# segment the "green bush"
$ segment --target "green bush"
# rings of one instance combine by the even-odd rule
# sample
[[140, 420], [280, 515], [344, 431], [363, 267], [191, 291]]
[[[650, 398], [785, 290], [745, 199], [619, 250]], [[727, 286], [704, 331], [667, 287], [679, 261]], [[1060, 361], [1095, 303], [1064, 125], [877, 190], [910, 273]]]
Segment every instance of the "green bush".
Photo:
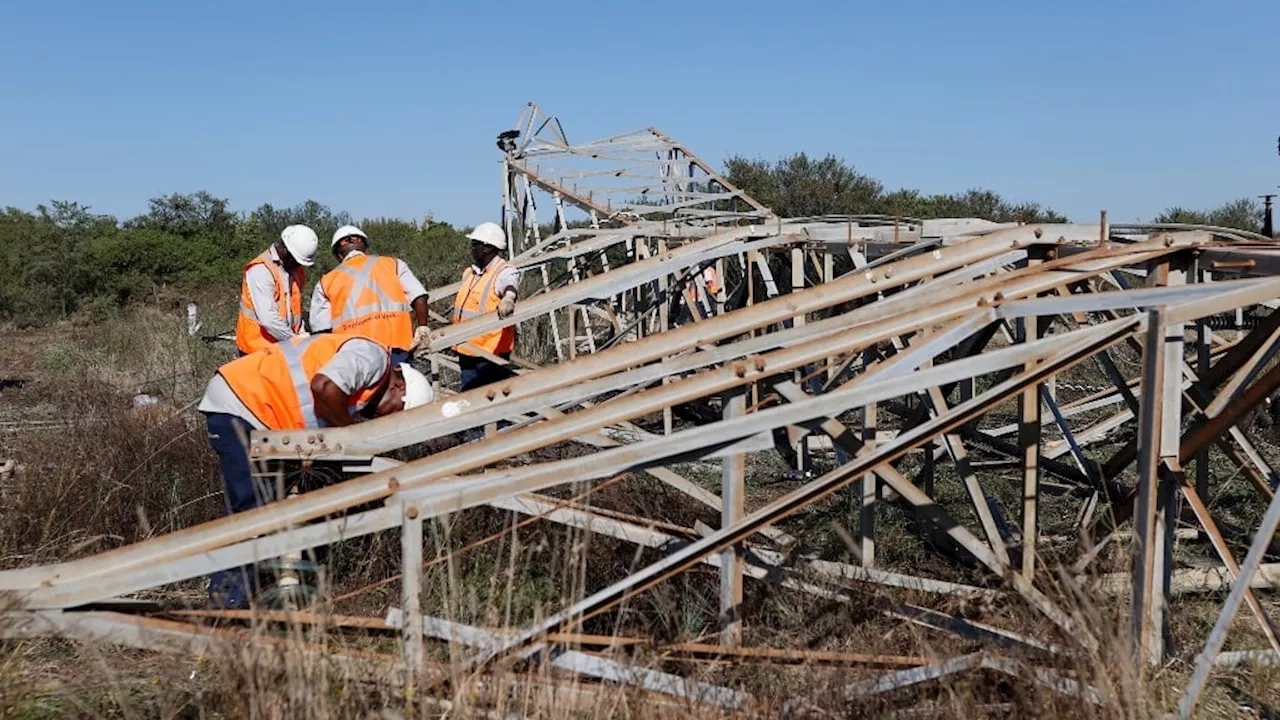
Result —
[[[264, 205], [248, 213], [232, 214], [226, 201], [204, 192], [163, 196], [151, 200], [149, 213], [120, 223], [113, 217], [97, 215], [78, 203], [54, 202], [31, 213], [10, 207], [0, 214], [0, 319], [21, 326], [39, 326], [84, 311], [94, 320], [109, 318], [117, 310], [154, 296], [162, 289], [190, 292], [212, 290], [232, 295], [239, 290], [243, 265], [278, 239], [283, 227], [300, 222], [314, 228], [321, 239], [317, 266], [308, 273], [310, 286], [336, 263], [328, 250], [328, 239], [338, 226], [351, 222], [350, 217], [311, 200], [285, 210]], [[380, 218], [359, 223], [370, 236], [374, 252], [403, 258], [428, 288], [456, 280], [467, 258], [467, 243], [461, 231], [447, 224]]]

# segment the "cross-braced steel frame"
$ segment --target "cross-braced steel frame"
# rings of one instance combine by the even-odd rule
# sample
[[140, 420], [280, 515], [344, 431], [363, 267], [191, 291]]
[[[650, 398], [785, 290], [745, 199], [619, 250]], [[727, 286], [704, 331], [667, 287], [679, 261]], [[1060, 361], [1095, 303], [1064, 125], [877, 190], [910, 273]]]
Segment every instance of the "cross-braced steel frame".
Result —
[[[199, 650], [226, 639], [186, 623], [94, 608], [164, 585], [373, 533], [400, 529], [403, 555], [402, 603], [375, 623], [401, 630], [408, 681], [425, 686], [458, 677], [424, 663], [424, 639], [443, 639], [472, 649], [461, 669], [481, 673], [516, 658], [545, 657], [558, 670], [733, 709], [752, 705], [751, 688], [718, 687], [629, 663], [579, 631], [583, 622], [700, 563], [720, 568], [720, 645], [668, 649], [791, 660], [801, 656], [742, 645], [744, 577], [833, 600], [865, 602], [887, 617], [963, 636], [983, 649], [946, 660], [861, 656], [862, 664], [891, 670], [841, 689], [849, 695], [869, 695], [977, 668], [1021, 676], [1093, 703], [1106, 698], [1055, 665], [1065, 651], [1097, 649], [1100, 630], [1061, 600], [1061, 579], [1130, 594], [1134, 652], [1146, 663], [1160, 663], [1174, 593], [1229, 586], [1229, 592], [1180, 705], [1183, 715], [1193, 709], [1240, 605], [1246, 605], [1274, 657], [1280, 657], [1276, 626], [1253, 591], [1273, 587], [1280, 574], [1263, 560], [1280, 519], [1276, 473], [1250, 439], [1245, 420], [1280, 384], [1273, 358], [1280, 342], [1280, 257], [1270, 239], [1216, 227], [1093, 224], [998, 224], [968, 219], [928, 221], [874, 217], [779, 218], [655, 128], [572, 145], [559, 121], [531, 105], [503, 140], [502, 216], [524, 277], [522, 299], [512, 317], [487, 316], [436, 330], [429, 359], [443, 377], [451, 347], [479, 333], [516, 323], [522, 336], [513, 379], [458, 394], [444, 387], [430, 406], [344, 428], [253, 433], [254, 459], [342, 461], [355, 470], [348, 480], [289, 500], [79, 560], [0, 572], [0, 587], [22, 604], [6, 613], [6, 637], [62, 633], [152, 648]], [[425, 615], [419, 597], [424, 521], [484, 505], [659, 550], [662, 558], [512, 635]], [[547, 489], [645, 472], [721, 514], [719, 528], [686, 528], [549, 497]], [[897, 503], [987, 572], [990, 582], [968, 585], [884, 568], [876, 549], [876, 515], [884, 503]], [[851, 564], [799, 554], [784, 522], [837, 493], [849, 493], [858, 509]], [[1207, 461], [1212, 448], [1248, 479], [1266, 512], [1237, 559], [1206, 498], [1224, 478]], [[898, 590], [942, 597], [1015, 598], [1043, 617], [1044, 633], [996, 627], [895, 598]], [[759, 506], [747, 502], [744, 455], [777, 448], [796, 466], [794, 489]], [[1054, 573], [1046, 566], [1043, 521], [1047, 493], [1074, 498], [1077, 555]], [[383, 457], [394, 450], [474, 429], [486, 430], [480, 439], [402, 464]], [[974, 519], [967, 523], [937, 503], [936, 464], [951, 464]], [[1088, 569], [1123, 534], [1131, 536], [1132, 571], [1090, 579]], [[1221, 562], [1213, 568], [1176, 568], [1178, 531], [1208, 543]], [[713, 457], [723, 464], [719, 494], [673, 471], [676, 463]], [[585, 456], [512, 465], [511, 459], [567, 442], [592, 448]], [[1017, 506], [1004, 507], [990, 494], [993, 475], [1013, 470], [1022, 489]], [[1086, 366], [1102, 373], [1102, 385], [1072, 392], [1072, 371]], [[1012, 649], [1031, 653], [1031, 670], [998, 653]], [[678, 423], [673, 408], [694, 408], [699, 423]], [[999, 407], [1014, 404], [1015, 422], [999, 423]], [[1116, 361], [1120, 351], [1142, 359], [1138, 368]], [[801, 713], [814, 699], [797, 697], [787, 707]], [[432, 290], [433, 299], [447, 299], [456, 285]], [[1242, 322], [1239, 330], [1214, 330], [1223, 320]], [[831, 456], [821, 474], [812, 455]]]

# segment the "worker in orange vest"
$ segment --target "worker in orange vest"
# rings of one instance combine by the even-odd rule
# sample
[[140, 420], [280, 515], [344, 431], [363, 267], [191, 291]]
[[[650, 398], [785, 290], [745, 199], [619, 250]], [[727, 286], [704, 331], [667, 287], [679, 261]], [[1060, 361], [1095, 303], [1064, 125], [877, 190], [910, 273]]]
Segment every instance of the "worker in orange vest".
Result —
[[395, 258], [368, 254], [368, 236], [358, 227], [346, 224], [333, 233], [331, 248], [340, 265], [322, 277], [313, 292], [310, 316], [311, 332], [353, 333], [371, 339], [389, 350], [394, 364], [409, 362], [413, 349], [428, 336], [429, 299], [427, 291], [404, 262]]
[[[334, 333], [288, 339], [222, 365], [208, 384], [198, 410], [206, 415], [209, 445], [218, 456], [229, 515], [255, 508], [273, 496], [269, 484], [255, 482], [247, 449], [250, 430], [288, 430], [340, 426], [426, 404], [434, 399], [429, 380], [406, 364], [393, 364], [388, 351], [370, 339], [352, 335]], [[255, 587], [254, 573], [242, 568], [217, 572], [211, 579], [209, 604], [221, 608], [243, 607]]]
[[[481, 223], [468, 235], [473, 263], [463, 271], [461, 283], [455, 298], [451, 322], [458, 324], [496, 311], [498, 318], [508, 318], [514, 313], [518, 290], [519, 271], [499, 254], [507, 249], [507, 238], [501, 227], [494, 223]], [[472, 338], [453, 348], [458, 352], [461, 375], [461, 387], [464, 391], [508, 378], [513, 375], [508, 366], [488, 360], [484, 352], [508, 361], [514, 346], [516, 329], [514, 324]]]
[[237, 349], [242, 356], [303, 333], [302, 292], [306, 277], [304, 267], [313, 266], [318, 239], [314, 231], [305, 225], [290, 225], [282, 231], [280, 240], [245, 265], [236, 330]]

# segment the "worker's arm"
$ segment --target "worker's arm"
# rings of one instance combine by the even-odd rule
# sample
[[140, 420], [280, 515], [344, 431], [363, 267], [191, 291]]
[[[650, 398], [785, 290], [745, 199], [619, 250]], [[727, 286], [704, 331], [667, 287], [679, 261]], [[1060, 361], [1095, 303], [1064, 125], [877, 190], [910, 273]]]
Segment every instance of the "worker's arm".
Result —
[[330, 301], [325, 294], [322, 283], [317, 283], [314, 289], [310, 307], [310, 325], [312, 333], [323, 333], [332, 331], [332, 318]]
[[313, 377], [311, 385], [317, 416], [332, 426], [345, 426], [353, 423], [351, 397], [361, 391], [378, 386], [391, 369], [388, 351], [368, 339], [356, 338], [344, 342], [337, 352]]
[[513, 265], [509, 264], [499, 272], [496, 280], [497, 290], [500, 297], [504, 296], [509, 292], [517, 293], [520, 275], [520, 271]]
[[428, 327], [429, 317], [429, 299], [428, 292], [405, 262], [397, 259], [397, 272], [399, 281], [407, 299], [409, 299], [416, 327]]
[[424, 294], [415, 298], [412, 302], [411, 305], [416, 327], [427, 328], [429, 321], [429, 305], [428, 296]]
[[353, 424], [354, 420], [349, 411], [350, 395], [343, 391], [341, 387], [326, 375], [317, 373], [313, 378], [310, 384], [317, 417], [325, 422], [328, 426], [339, 427]]
[[292, 329], [282, 314], [275, 300], [275, 279], [270, 270], [261, 264], [250, 267], [245, 279], [249, 289], [251, 299], [258, 323], [265, 331], [277, 341], [283, 341], [294, 336]]

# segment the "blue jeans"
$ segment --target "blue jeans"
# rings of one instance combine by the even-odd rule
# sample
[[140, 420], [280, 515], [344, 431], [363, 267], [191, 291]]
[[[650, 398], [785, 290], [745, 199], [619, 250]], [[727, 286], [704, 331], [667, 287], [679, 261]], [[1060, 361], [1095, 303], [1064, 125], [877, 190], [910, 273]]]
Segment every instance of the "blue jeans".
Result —
[[[272, 493], [269, 484], [258, 482], [253, 476], [248, 451], [248, 441], [251, 425], [239, 417], [220, 413], [206, 414], [208, 444], [217, 453], [229, 515], [252, 509], [271, 499]], [[232, 609], [247, 607], [256, 585], [256, 577], [252, 565], [216, 572], [210, 577], [209, 602], [210, 607]]]

